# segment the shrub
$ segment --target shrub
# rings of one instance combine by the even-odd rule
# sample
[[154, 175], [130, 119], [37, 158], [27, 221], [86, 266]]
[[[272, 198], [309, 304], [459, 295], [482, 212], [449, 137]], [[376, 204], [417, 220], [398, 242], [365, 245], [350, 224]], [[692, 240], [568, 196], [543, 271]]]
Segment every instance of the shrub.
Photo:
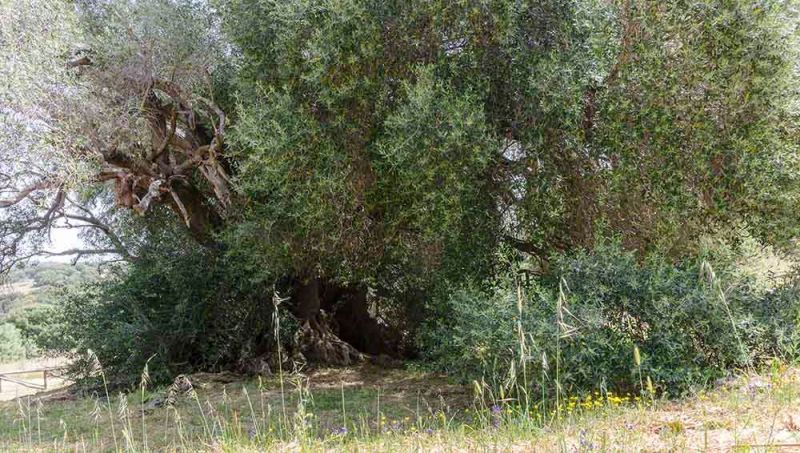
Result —
[[147, 362], [151, 380], [158, 382], [170, 381], [178, 374], [200, 370], [241, 369], [251, 365], [247, 361], [269, 352], [274, 342], [272, 293], [271, 289], [252, 285], [245, 279], [232, 275], [226, 261], [218, 252], [193, 248], [180, 251], [148, 253], [126, 268], [116, 270], [110, 278], [67, 291], [46, 328], [35, 336], [40, 347], [54, 354], [65, 354], [74, 357], [71, 375], [78, 380], [85, 380], [96, 366], [95, 358], [112, 384], [123, 386], [135, 384]]
[[[13, 325], [19, 331], [21, 335], [31, 346], [50, 344], [55, 342], [61, 335], [59, 326], [55, 326], [57, 311], [53, 305], [47, 304], [43, 304], [30, 307], [16, 312], [8, 318], [8, 322]], [[63, 289], [56, 293], [57, 294], [63, 294]]]
[[[634, 345], [641, 351], [641, 374], [650, 377], [663, 392], [680, 393], [695, 385], [703, 385], [737, 368], [755, 366], [775, 356], [791, 357], [796, 349], [797, 298], [779, 303], [773, 300], [779, 295], [766, 293], [733, 266], [719, 262], [714, 276], [702, 257], [676, 265], [655, 255], [641, 262], [634, 254], [612, 244], [600, 246], [593, 251], [557, 256], [552, 260], [552, 274], [516, 287], [511, 277], [483, 287], [475, 285], [451, 289], [434, 306], [438, 312], [422, 329], [420, 345], [426, 359], [437, 368], [464, 379], [480, 377], [507, 378], [509, 372], [519, 374], [523, 364], [531, 385], [538, 385], [545, 374], [548, 389], [552, 389], [557, 367], [561, 387], [573, 393], [604, 387], [620, 391], [640, 390], [639, 370], [633, 359]], [[518, 294], [523, 294], [520, 312]], [[521, 331], [525, 349], [521, 349]]]
[[761, 321], [755, 330], [748, 335], [749, 343], [758, 350], [759, 354], [766, 357], [771, 355], [788, 362], [800, 357], [800, 275], [795, 273], [776, 287], [767, 291], [761, 304], [753, 307], [754, 311], [753, 317]]
[[0, 363], [22, 359], [28, 356], [28, 346], [17, 328], [12, 323], [0, 323]]

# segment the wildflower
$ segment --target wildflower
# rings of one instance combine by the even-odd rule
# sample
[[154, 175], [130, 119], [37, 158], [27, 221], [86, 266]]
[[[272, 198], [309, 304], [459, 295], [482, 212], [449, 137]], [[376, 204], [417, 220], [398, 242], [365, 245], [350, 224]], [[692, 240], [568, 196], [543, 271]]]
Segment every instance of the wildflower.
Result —
[[593, 442], [589, 442], [586, 438], [586, 431], [585, 429], [581, 429], [579, 435], [579, 442], [582, 450], [585, 449], [589, 450], [593, 450], [595, 449], [595, 445]]
[[494, 428], [499, 428], [500, 424], [500, 415], [502, 411], [501, 407], [497, 405], [494, 405], [490, 408], [491, 412], [491, 423]]

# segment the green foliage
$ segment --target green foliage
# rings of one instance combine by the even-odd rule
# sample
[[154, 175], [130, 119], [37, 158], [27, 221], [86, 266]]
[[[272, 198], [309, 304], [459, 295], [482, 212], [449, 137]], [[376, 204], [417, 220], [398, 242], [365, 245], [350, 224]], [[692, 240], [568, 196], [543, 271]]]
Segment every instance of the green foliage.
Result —
[[74, 266], [60, 263], [39, 263], [16, 269], [6, 277], [6, 285], [0, 295], [0, 355], [0, 361], [6, 361], [37, 356], [44, 351], [36, 346], [50, 343], [45, 340], [60, 334], [53, 325], [54, 305], [58, 303], [65, 288], [74, 287], [94, 280], [99, 277], [96, 266], [84, 264]]
[[302, 269], [318, 264], [326, 269], [332, 269], [357, 253], [352, 244], [368, 230], [364, 224], [366, 217], [358, 212], [354, 183], [349, 178], [355, 164], [351, 158], [326, 139], [323, 129], [285, 94], [265, 93], [248, 108], [242, 110], [234, 141], [241, 152], [238, 176], [239, 188], [254, 202], [247, 207], [248, 221], [234, 227], [234, 236], [230, 242], [276, 270]]
[[96, 358], [110, 381], [116, 385], [135, 384], [147, 360], [153, 382], [169, 381], [177, 374], [199, 369], [206, 370], [243, 367], [245, 361], [271, 351], [274, 338], [272, 327], [272, 294], [268, 288], [251, 286], [243, 279], [229, 273], [225, 261], [211, 251], [190, 247], [184, 248], [169, 244], [151, 250], [128, 269], [118, 269], [115, 276], [65, 292], [63, 299], [43, 325], [32, 322], [40, 330], [32, 333], [39, 347], [53, 353], [75, 357], [72, 376], [80, 380], [94, 376]]
[[29, 356], [29, 346], [25, 339], [17, 328], [12, 323], [0, 323], [0, 363], [23, 359]]
[[797, 172], [794, 104], [797, 75], [793, 65], [798, 48], [792, 25], [797, 21], [789, 4], [753, 5], [749, 2], [701, 2], [688, 7], [650, 2], [616, 4], [596, 1], [519, 3], [478, 1], [455, 5], [447, 2], [265, 2], [234, 0], [217, 2], [224, 19], [222, 27], [243, 52], [238, 88], [243, 96], [231, 148], [239, 169], [237, 184], [246, 198], [245, 221], [234, 226], [230, 244], [241, 244], [252, 260], [304, 271], [313, 267], [334, 278], [368, 280], [389, 266], [404, 275], [455, 276], [467, 269], [485, 274], [492, 264], [492, 249], [510, 235], [523, 243], [511, 242], [545, 259], [549, 253], [591, 246], [596, 238], [619, 233], [626, 248], [644, 251], [660, 250], [672, 256], [692, 256], [699, 246], [693, 238], [726, 225], [738, 225], [766, 242], [783, 244], [794, 235], [790, 213], [798, 198], [794, 182]]
[[384, 136], [377, 140], [373, 166], [377, 180], [367, 202], [382, 214], [384, 243], [396, 261], [421, 260], [425, 270], [436, 269], [441, 261], [462, 273], [476, 265], [487, 266], [480, 259], [490, 254], [495, 246], [489, 226], [498, 221], [491, 211], [492, 201], [486, 175], [495, 156], [495, 149], [499, 146], [488, 131], [478, 97], [472, 92], [460, 93], [453, 87], [437, 81], [431, 68], [419, 69], [416, 82], [403, 87], [408, 98], [384, 123]]
[[[621, 385], [626, 377], [629, 385], [633, 346], [637, 344], [642, 354], [642, 371], [668, 390], [682, 390], [693, 384], [704, 384], [730, 369], [741, 368], [765, 361], [776, 353], [777, 345], [765, 342], [760, 333], [770, 319], [754, 317], [754, 311], [761, 305], [764, 294], [755, 290], [747, 276], [736, 272], [735, 268], [721, 261], [716, 267], [716, 280], [710, 283], [702, 273], [702, 259], [687, 260], [676, 265], [655, 254], [640, 264], [632, 253], [625, 253], [614, 247], [602, 246], [590, 253], [580, 253], [559, 259], [557, 272], [567, 283], [569, 290], [566, 306], [575, 315], [575, 319], [564, 321], [577, 329], [574, 337], [567, 340], [565, 358], [575, 361], [573, 366], [581, 380], [598, 382], [605, 378], [610, 385]], [[586, 372], [586, 363], [601, 364], [590, 372]], [[717, 282], [724, 286], [724, 299], [718, 291]], [[598, 340], [585, 342], [584, 336]], [[565, 378], [571, 378], [571, 372], [567, 371]]]
[[[47, 349], [54, 345], [60, 345], [59, 340], [65, 333], [60, 330], [63, 326], [58, 323], [58, 311], [56, 303], [49, 305], [38, 305], [18, 312], [9, 318], [9, 324], [11, 324], [17, 329], [28, 344], [31, 345], [31, 352], [35, 352], [36, 355], [52, 353], [58, 354], [64, 352], [63, 348], [58, 347], [51, 351]], [[59, 294], [64, 294], [62, 290]]]
[[[765, 355], [770, 353], [783, 360], [789, 361], [796, 360], [800, 355], [800, 294], [800, 281], [796, 272], [793, 272], [777, 287], [769, 289], [761, 304], [753, 306], [753, 317], [763, 322], [758, 328], [758, 337], [750, 341], [750, 347], [760, 351]], [[769, 351], [771, 345], [774, 349]]]
[[[591, 252], [582, 252], [555, 257], [553, 278], [535, 279], [518, 288], [506, 278], [491, 288], [466, 287], [454, 290], [444, 296], [447, 302], [439, 308], [443, 313], [433, 318], [423, 331], [421, 348], [436, 367], [462, 377], [503, 376], [521, 372], [520, 327], [524, 333], [525, 347], [524, 354], [530, 385], [538, 387], [544, 373], [548, 388], [552, 390], [557, 366], [560, 384], [566, 392], [581, 392], [601, 388], [640, 391], [639, 375], [633, 354], [635, 345], [641, 352], [641, 373], [652, 378], [659, 389], [675, 394], [695, 385], [704, 385], [734, 369], [742, 369], [764, 363], [774, 357], [795, 358], [797, 337], [795, 328], [800, 307], [798, 298], [766, 293], [752, 285], [749, 279], [724, 262], [717, 268], [714, 283], [701, 273], [701, 260], [692, 260], [676, 265], [656, 255], [640, 263], [634, 254], [622, 251], [618, 245], [603, 245]], [[724, 298], [720, 297], [716, 283], [722, 283]], [[518, 307], [518, 294], [523, 294], [521, 313]]]
[[[789, 2], [762, 4], [744, 1], [724, 2], [711, 1], [687, 4], [648, 2], [627, 5], [621, 11], [632, 28], [623, 38], [613, 84], [609, 84], [600, 101], [596, 136], [599, 149], [608, 154], [612, 168], [608, 180], [607, 218], [613, 226], [628, 222], [636, 233], [627, 235], [626, 241], [656, 243], [674, 253], [694, 253], [698, 232], [716, 230], [730, 221], [775, 244], [796, 235], [796, 223], [780, 215], [796, 202], [794, 181], [797, 174], [796, 105], [794, 99], [798, 77], [794, 62], [797, 58], [796, 11]], [[632, 221], [631, 213], [650, 213]]]
[[79, 263], [74, 265], [65, 263], [38, 263], [38, 264], [22, 268], [18, 270], [19, 276], [15, 276], [13, 272], [10, 280], [24, 280], [29, 279], [33, 281], [33, 285], [35, 289], [42, 290], [80, 284], [98, 277], [98, 270], [96, 266], [91, 264]]

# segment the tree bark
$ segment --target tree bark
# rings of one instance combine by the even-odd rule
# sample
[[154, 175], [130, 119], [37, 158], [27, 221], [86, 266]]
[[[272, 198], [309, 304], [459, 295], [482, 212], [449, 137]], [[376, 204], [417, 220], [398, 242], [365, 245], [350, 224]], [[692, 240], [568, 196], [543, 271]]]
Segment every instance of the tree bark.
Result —
[[391, 327], [369, 313], [368, 292], [365, 286], [338, 288], [338, 298], [331, 300], [332, 308], [330, 309], [334, 316], [338, 329], [339, 336], [360, 351], [372, 355], [381, 355], [398, 356], [400, 348], [400, 334]]
[[296, 279], [293, 285], [292, 301], [295, 315], [301, 324], [298, 339], [301, 351], [307, 360], [317, 363], [341, 366], [351, 365], [374, 355], [386, 355], [395, 357], [399, 355], [399, 335], [387, 325], [369, 314], [366, 287], [345, 287], [316, 277]]

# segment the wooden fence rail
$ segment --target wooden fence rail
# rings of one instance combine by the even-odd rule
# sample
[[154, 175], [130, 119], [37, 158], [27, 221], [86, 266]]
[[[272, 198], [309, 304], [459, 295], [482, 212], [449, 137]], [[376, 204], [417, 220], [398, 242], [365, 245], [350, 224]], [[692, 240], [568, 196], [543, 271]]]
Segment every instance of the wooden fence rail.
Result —
[[[39, 369], [0, 372], [0, 392], [2, 392], [2, 385], [3, 381], [6, 381], [29, 388], [39, 390], [47, 390], [47, 382], [48, 374], [61, 369], [62, 368], [41, 368]], [[10, 377], [12, 375], [32, 374], [30, 373], [42, 373], [42, 384], [32, 382], [21, 379]]]

